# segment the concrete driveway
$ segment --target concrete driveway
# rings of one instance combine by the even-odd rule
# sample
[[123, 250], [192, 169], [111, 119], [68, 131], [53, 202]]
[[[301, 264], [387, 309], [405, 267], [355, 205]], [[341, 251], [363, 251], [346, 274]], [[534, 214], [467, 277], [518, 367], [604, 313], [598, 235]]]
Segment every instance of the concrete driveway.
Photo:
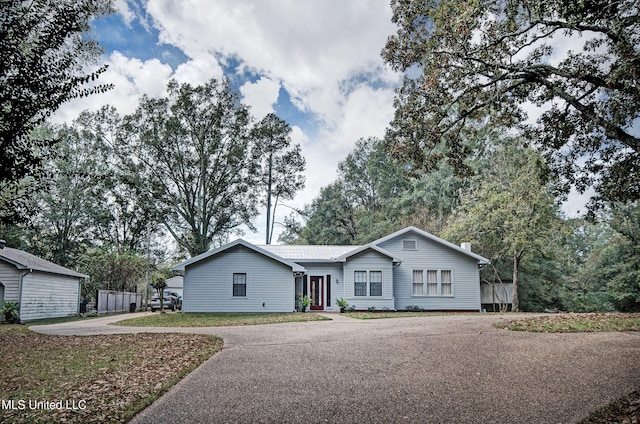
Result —
[[225, 338], [225, 348], [197, 369], [135, 418], [132, 423], [246, 423], [332, 423], [337, 422], [360, 423], [569, 423], [579, 421], [595, 409], [640, 387], [640, 334], [631, 332], [568, 334], [545, 334], [514, 332], [492, 328], [491, 324], [497, 320], [517, 318], [477, 314], [388, 319], [363, 321], [332, 314], [334, 321], [276, 324], [263, 326], [168, 329], [119, 327], [105, 324], [131, 315], [46, 326], [32, 326], [35, 331], [53, 334], [93, 334], [131, 332], [184, 332], [214, 334]]

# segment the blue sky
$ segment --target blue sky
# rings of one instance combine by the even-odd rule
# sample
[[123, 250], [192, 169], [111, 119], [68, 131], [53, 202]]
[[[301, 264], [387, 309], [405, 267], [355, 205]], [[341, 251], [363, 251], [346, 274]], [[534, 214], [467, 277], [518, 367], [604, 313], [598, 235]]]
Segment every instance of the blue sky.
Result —
[[[115, 90], [65, 104], [57, 114], [59, 121], [71, 121], [84, 109], [94, 110], [105, 104], [114, 105], [122, 115], [133, 112], [141, 95], [162, 96], [169, 78], [198, 85], [212, 78], [228, 77], [240, 92], [244, 102], [250, 106], [256, 120], [273, 111], [292, 125], [292, 140], [301, 144], [307, 162], [306, 187], [288, 206], [298, 208], [310, 203], [320, 189], [335, 179], [338, 162], [346, 157], [360, 137], [381, 136], [393, 115], [394, 90], [400, 83], [400, 76], [383, 65], [380, 53], [388, 36], [395, 32], [388, 0], [260, 0], [115, 0], [117, 14], [93, 22], [94, 35], [105, 49], [103, 61], [110, 66], [100, 79], [100, 83], [114, 83]], [[259, 233], [245, 232], [244, 238], [253, 242], [263, 242], [265, 214], [254, 221]], [[289, 213], [291, 209], [281, 208], [276, 217], [277, 222]]]

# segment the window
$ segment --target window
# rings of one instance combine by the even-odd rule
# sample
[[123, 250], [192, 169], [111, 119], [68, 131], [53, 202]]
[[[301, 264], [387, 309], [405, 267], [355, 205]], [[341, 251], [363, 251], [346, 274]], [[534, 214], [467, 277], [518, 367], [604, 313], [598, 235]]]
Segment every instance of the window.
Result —
[[421, 270], [414, 270], [413, 273], [413, 295], [423, 295], [424, 293], [423, 271]]
[[402, 249], [405, 250], [417, 250], [417, 240], [412, 240], [406, 239], [408, 240], [402, 240]]
[[366, 271], [354, 271], [354, 296], [366, 296], [367, 292], [366, 288], [367, 284], [367, 275]]
[[434, 295], [438, 295], [438, 283], [437, 279], [438, 271], [436, 270], [427, 270], [427, 295], [434, 296]]
[[370, 271], [370, 296], [382, 296], [382, 271]]
[[233, 273], [233, 297], [246, 297], [246, 273]]
[[441, 273], [441, 294], [444, 296], [448, 296], [452, 295], [452, 271], [450, 270], [442, 270]]

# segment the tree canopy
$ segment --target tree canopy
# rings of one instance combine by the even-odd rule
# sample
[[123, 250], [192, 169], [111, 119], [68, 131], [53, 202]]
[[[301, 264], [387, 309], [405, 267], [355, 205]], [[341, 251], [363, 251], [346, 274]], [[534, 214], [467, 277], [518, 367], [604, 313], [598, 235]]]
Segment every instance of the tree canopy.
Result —
[[224, 241], [229, 234], [243, 224], [253, 228], [251, 221], [257, 214], [257, 201], [259, 185], [259, 166], [250, 136], [251, 117], [248, 108], [240, 102], [238, 94], [227, 81], [213, 79], [202, 86], [194, 86], [171, 81], [168, 86], [168, 98], [143, 97], [136, 112], [125, 118], [123, 142], [130, 151], [129, 166], [141, 176], [143, 187], [153, 195], [163, 217], [163, 223], [182, 249], [194, 256], [207, 251], [213, 243]]
[[518, 287], [520, 267], [525, 257], [535, 251], [546, 253], [549, 246], [553, 245], [552, 239], [558, 232], [558, 213], [554, 198], [550, 193], [540, 161], [540, 155], [532, 149], [520, 147], [517, 140], [504, 139], [494, 145], [486, 159], [490, 166], [486, 168], [476, 184], [463, 199], [462, 203], [450, 221], [444, 234], [445, 238], [460, 241], [471, 241], [478, 251], [491, 260], [492, 270], [499, 266], [511, 263], [512, 271], [513, 295], [511, 301], [513, 311], [519, 310]]
[[305, 181], [304, 172], [306, 165], [306, 159], [302, 156], [299, 144], [292, 145], [290, 134], [292, 130], [287, 122], [273, 113], [269, 113], [252, 129], [252, 137], [255, 141], [257, 156], [261, 158], [261, 183], [265, 191], [264, 203], [266, 207], [267, 218], [266, 223], [266, 244], [271, 244], [275, 220], [275, 212], [280, 201], [293, 199], [296, 192], [304, 188]]
[[98, 44], [90, 35], [90, 20], [113, 12], [110, 0], [7, 0], [2, 2], [0, 20], [0, 149], [0, 219], [6, 222], [14, 222], [27, 213], [17, 208], [9, 207], [11, 201], [23, 197], [29, 181], [24, 178], [42, 175], [41, 163], [48, 149], [53, 143], [54, 139], [30, 137], [30, 133], [63, 103], [74, 97], [85, 96], [109, 89], [111, 85], [97, 85], [93, 83], [106, 69], [105, 65], [87, 73], [87, 66], [94, 65], [102, 52]]
[[[399, 27], [397, 34], [390, 37], [383, 51], [383, 58], [395, 69], [406, 73], [406, 77], [396, 99], [396, 114], [391, 126], [389, 144], [395, 154], [428, 170], [444, 155], [460, 175], [470, 174], [466, 159], [471, 151], [469, 143], [476, 131], [487, 123], [521, 129], [546, 158], [553, 171], [582, 191], [593, 184], [598, 193], [598, 200], [634, 201], [640, 197], [640, 139], [638, 135], [640, 112], [640, 22], [636, 0], [597, 0], [581, 2], [518, 0], [436, 1], [392, 0], [393, 20]], [[527, 109], [534, 105], [540, 107], [542, 112], [535, 125], [527, 124]]]

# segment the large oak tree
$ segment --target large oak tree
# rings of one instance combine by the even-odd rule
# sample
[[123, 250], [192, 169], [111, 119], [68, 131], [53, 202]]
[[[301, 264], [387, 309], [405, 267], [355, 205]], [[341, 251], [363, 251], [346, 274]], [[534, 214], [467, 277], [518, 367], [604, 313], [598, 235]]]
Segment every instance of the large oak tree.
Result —
[[233, 90], [228, 81], [212, 80], [203, 85], [178, 84], [175, 80], [168, 84], [168, 96], [164, 98], [143, 97], [136, 112], [125, 118], [123, 140], [132, 154], [128, 165], [141, 175], [141, 186], [152, 193], [157, 205], [162, 210], [163, 223], [182, 249], [192, 256], [205, 252], [214, 244], [224, 242], [230, 233], [239, 231], [239, 227], [244, 224], [253, 229], [251, 219], [256, 216], [259, 185], [259, 164], [250, 134], [251, 117], [247, 106], [241, 103], [237, 92]]
[[[392, 151], [430, 170], [440, 159], [443, 145], [448, 162], [462, 175], [471, 172], [465, 161], [471, 150], [468, 144], [478, 129], [488, 123], [522, 128], [545, 156], [553, 171], [583, 190], [593, 184], [601, 200], [632, 201], [640, 197], [640, 144], [638, 120], [640, 116], [640, 24], [637, 0], [592, 0], [579, 2], [524, 0], [477, 0], [473, 1], [441, 0], [392, 0], [393, 22], [398, 25], [398, 32], [388, 39], [382, 55], [393, 69], [405, 72], [406, 77], [396, 99], [396, 114], [390, 131]], [[539, 105], [543, 112], [535, 125], [526, 126], [525, 105]], [[575, 46], [567, 51], [565, 45]]]

